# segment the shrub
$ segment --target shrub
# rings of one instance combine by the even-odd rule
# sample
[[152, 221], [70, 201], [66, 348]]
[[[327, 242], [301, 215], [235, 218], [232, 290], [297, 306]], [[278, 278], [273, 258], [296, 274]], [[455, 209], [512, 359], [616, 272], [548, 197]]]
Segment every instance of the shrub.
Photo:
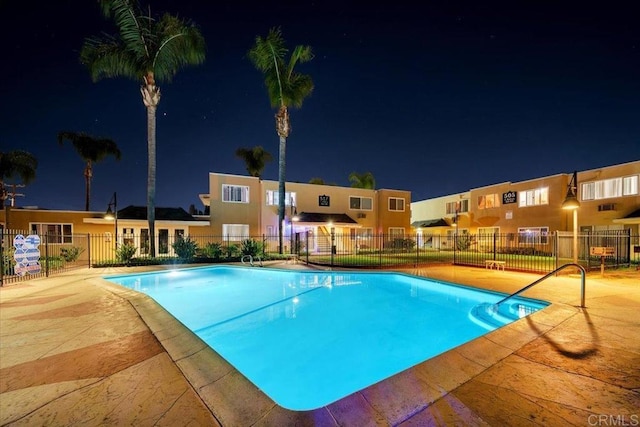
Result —
[[84, 252], [84, 248], [77, 247], [75, 246], [71, 246], [73, 247], [65, 248], [61, 248], [60, 251], [60, 255], [65, 262], [73, 262], [77, 260], [82, 252]]
[[137, 250], [136, 246], [130, 243], [126, 243], [119, 246], [116, 250], [116, 255], [117, 261], [122, 263], [129, 264], [131, 260], [135, 254]]
[[175, 252], [179, 258], [188, 260], [193, 259], [196, 253], [197, 249], [197, 243], [189, 238], [191, 237], [183, 238], [181, 237], [172, 244], [172, 246]]
[[229, 244], [224, 248], [225, 252], [225, 256], [228, 258], [235, 258], [239, 256], [240, 252], [240, 248], [235, 244]]
[[222, 257], [223, 251], [222, 245], [218, 242], [208, 242], [203, 248], [199, 249], [199, 256], [216, 260], [220, 259]]
[[248, 255], [255, 256], [262, 252], [262, 244], [256, 240], [250, 239], [244, 239], [241, 243], [240, 251], [242, 255]]

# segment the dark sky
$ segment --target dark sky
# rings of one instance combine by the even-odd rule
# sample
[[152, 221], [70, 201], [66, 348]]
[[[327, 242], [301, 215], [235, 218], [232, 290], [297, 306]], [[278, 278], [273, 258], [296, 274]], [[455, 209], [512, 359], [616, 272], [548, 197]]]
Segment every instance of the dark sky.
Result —
[[[446, 0], [421, 2], [285, 1], [270, 2], [167, 0], [152, 2], [152, 10], [170, 12], [195, 21], [207, 41], [207, 60], [203, 65], [182, 70], [171, 83], [163, 83], [157, 123], [157, 206], [202, 207], [196, 195], [208, 191], [208, 171], [245, 175], [244, 163], [234, 155], [236, 148], [261, 145], [275, 157], [264, 172], [264, 178], [277, 180], [278, 137], [262, 76], [245, 57], [257, 35], [265, 35], [270, 27], [280, 26], [289, 45], [308, 44], [314, 49], [315, 59], [298, 70], [311, 75], [316, 88], [300, 110], [292, 110], [292, 131], [287, 146], [287, 180], [303, 182], [315, 177], [347, 187], [349, 173], [372, 171], [378, 187], [412, 190], [413, 201], [464, 191], [473, 187], [601, 167], [640, 159], [640, 26], [635, 2], [467, 1]], [[70, 144], [60, 147], [55, 139], [59, 130], [81, 131], [114, 139], [122, 150], [122, 161], [108, 159], [94, 167], [91, 209], [105, 210], [113, 192], [118, 191], [118, 206], [146, 205], [146, 114], [136, 82], [124, 78], [93, 83], [77, 57], [85, 37], [114, 30], [112, 24], [101, 16], [96, 1], [68, 0], [32, 3], [0, 0], [0, 29], [4, 58], [0, 67], [0, 150], [22, 149], [32, 152], [39, 160], [36, 182], [21, 191], [27, 196], [16, 199], [18, 206], [33, 205], [54, 209], [84, 209], [83, 162]]]

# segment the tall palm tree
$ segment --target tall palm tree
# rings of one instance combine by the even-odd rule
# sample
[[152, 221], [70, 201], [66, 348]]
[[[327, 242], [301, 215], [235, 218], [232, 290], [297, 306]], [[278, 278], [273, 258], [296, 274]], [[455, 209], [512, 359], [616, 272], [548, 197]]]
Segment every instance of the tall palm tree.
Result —
[[285, 214], [285, 196], [286, 142], [291, 130], [288, 107], [300, 108], [305, 98], [309, 96], [313, 90], [313, 83], [311, 77], [295, 71], [296, 64], [310, 61], [314, 57], [310, 46], [297, 45], [287, 60], [288, 50], [279, 28], [271, 28], [266, 38], [256, 37], [255, 44], [248, 54], [250, 60], [258, 70], [264, 74], [265, 82], [272, 107], [277, 108], [276, 121], [276, 130], [279, 137], [279, 222], [279, 252], [283, 253], [283, 225]]
[[118, 35], [105, 35], [85, 39], [79, 59], [88, 67], [94, 82], [103, 78], [124, 77], [142, 82], [140, 89], [147, 114], [148, 171], [147, 182], [147, 218], [149, 223], [150, 243], [150, 255], [155, 257], [155, 202], [156, 180], [156, 111], [161, 97], [160, 88], [156, 85], [156, 81], [165, 81], [170, 82], [179, 70], [189, 65], [201, 64], [205, 58], [205, 41], [198, 28], [191, 23], [166, 13], [158, 18], [152, 17], [150, 11], [147, 14], [136, 0], [99, 0], [104, 16], [113, 20], [118, 30]]
[[266, 162], [272, 161], [272, 155], [261, 146], [256, 146], [252, 148], [238, 148], [235, 154], [245, 161], [246, 169], [250, 176], [261, 178]]
[[362, 173], [358, 173], [354, 171], [349, 175], [349, 179], [352, 188], [375, 189], [375, 178], [371, 172]]
[[58, 142], [61, 146], [67, 140], [71, 142], [77, 152], [86, 163], [84, 174], [86, 186], [85, 199], [85, 210], [90, 211], [90, 203], [91, 181], [93, 174], [93, 164], [102, 161], [109, 155], [113, 156], [119, 161], [121, 157], [121, 153], [117, 145], [113, 140], [106, 138], [96, 138], [83, 132], [60, 131], [57, 136]]
[[5, 180], [14, 180], [18, 179], [25, 185], [30, 183], [36, 178], [36, 171], [38, 163], [36, 158], [31, 153], [21, 150], [13, 150], [6, 152], [0, 152], [0, 199], [2, 203], [0, 206], [4, 207], [9, 194], [5, 188]]

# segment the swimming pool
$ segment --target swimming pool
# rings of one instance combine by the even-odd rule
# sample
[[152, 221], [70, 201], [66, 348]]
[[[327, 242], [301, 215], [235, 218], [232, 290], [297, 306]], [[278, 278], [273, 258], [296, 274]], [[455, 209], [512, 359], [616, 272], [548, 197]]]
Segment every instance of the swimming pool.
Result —
[[546, 302], [516, 297], [501, 304], [497, 313], [492, 312], [493, 304], [503, 298], [503, 294], [479, 290], [459, 285], [389, 272], [328, 272], [294, 271], [222, 266], [109, 277], [105, 279], [149, 295], [277, 403], [286, 409], [305, 410], [319, 408], [484, 334], [493, 329], [545, 307]]

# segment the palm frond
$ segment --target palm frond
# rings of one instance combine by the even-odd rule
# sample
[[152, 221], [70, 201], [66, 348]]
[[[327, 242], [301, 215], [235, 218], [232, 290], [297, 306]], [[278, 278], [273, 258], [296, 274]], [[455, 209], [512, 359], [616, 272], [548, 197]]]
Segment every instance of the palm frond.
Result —
[[155, 53], [151, 65], [157, 80], [171, 81], [172, 79], [179, 70], [189, 65], [196, 65], [204, 62], [206, 54], [206, 47], [204, 38], [197, 27], [168, 14], [165, 14], [157, 24], [152, 32], [156, 37], [153, 48]]
[[35, 179], [38, 162], [34, 155], [26, 151], [20, 150], [13, 150], [4, 153], [0, 152], [0, 180], [11, 179], [20, 178], [24, 184], [28, 184]]
[[114, 141], [108, 138], [97, 138], [82, 132], [62, 131], [58, 133], [57, 140], [62, 146], [65, 140], [69, 140], [84, 161], [99, 162], [109, 155], [113, 156], [119, 161], [121, 157], [121, 152]]
[[119, 77], [125, 77], [140, 80], [147, 68], [141, 66], [135, 55], [124, 47], [122, 43], [113, 37], [104, 35], [102, 38], [92, 38], [86, 39], [80, 53], [80, 62], [88, 68], [93, 81], [95, 82], [104, 78]]

